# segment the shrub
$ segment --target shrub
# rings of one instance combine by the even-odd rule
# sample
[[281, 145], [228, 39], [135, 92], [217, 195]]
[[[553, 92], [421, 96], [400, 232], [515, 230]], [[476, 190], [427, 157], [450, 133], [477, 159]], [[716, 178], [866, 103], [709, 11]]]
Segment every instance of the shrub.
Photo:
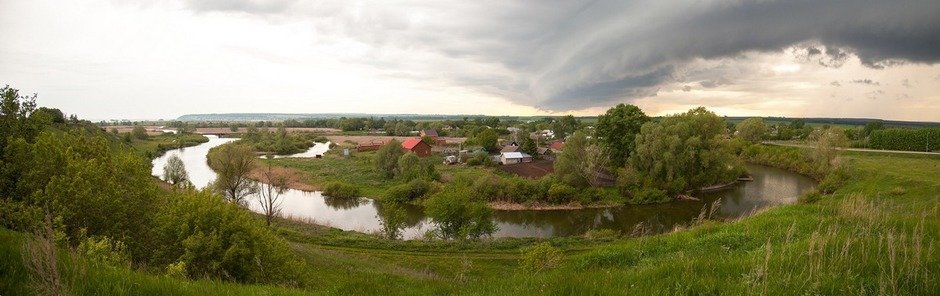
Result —
[[433, 164], [423, 160], [414, 153], [406, 153], [399, 158], [398, 163], [398, 175], [402, 180], [409, 181], [418, 179], [434, 180], [440, 178]]
[[871, 134], [869, 140], [870, 147], [876, 149], [919, 151], [931, 151], [940, 149], [940, 128], [931, 128], [909, 129], [894, 128], [890, 129], [874, 130]]
[[406, 203], [411, 202], [424, 196], [430, 192], [432, 188], [431, 183], [427, 181], [419, 179], [415, 179], [407, 183], [394, 186], [390, 188], [386, 193], [386, 199], [393, 202], [400, 203]]
[[322, 193], [323, 191], [323, 195], [336, 198], [352, 198], [360, 196], [360, 192], [359, 188], [351, 184], [346, 183], [337, 181], [338, 182], [330, 182], [323, 186]]
[[839, 188], [843, 186], [850, 178], [850, 174], [849, 170], [847, 166], [842, 165], [836, 167], [829, 172], [820, 182], [817, 187], [817, 190], [821, 193], [826, 194], [830, 194], [834, 192]]
[[524, 248], [520, 266], [524, 271], [536, 273], [546, 271], [553, 269], [561, 264], [564, 258], [562, 251], [546, 242], [544, 242], [535, 246]]
[[472, 166], [481, 166], [479, 165], [488, 166], [494, 166], [495, 164], [492, 160], [487, 154], [483, 153], [477, 153], [470, 157], [466, 162], [467, 165]]
[[133, 137], [137, 139], [144, 140], [148, 139], [149, 137], [145, 128], [140, 126], [137, 126], [133, 128], [131, 133]]
[[79, 243], [77, 250], [82, 256], [96, 262], [104, 263], [113, 266], [130, 266], [130, 259], [124, 243], [118, 240], [113, 240], [108, 237], [93, 237], [86, 238]]
[[321, 143], [325, 143], [330, 142], [328, 138], [324, 136], [320, 135], [322, 136], [317, 136], [312, 139], [312, 142]]
[[665, 202], [670, 200], [666, 192], [666, 191], [654, 188], [646, 188], [635, 191], [631, 199], [630, 198], [630, 203], [635, 204], [641, 204], [660, 203]]
[[166, 207], [158, 214], [156, 232], [162, 245], [152, 248], [151, 252], [155, 262], [160, 265], [184, 264], [187, 277], [192, 278], [216, 278], [232, 280], [245, 283], [267, 283], [293, 285], [298, 280], [302, 262], [296, 260], [284, 240], [275, 234], [250, 212], [207, 191], [184, 191], [174, 198], [168, 200]]
[[578, 191], [573, 187], [563, 183], [555, 183], [551, 185], [548, 191], [548, 200], [553, 203], [563, 203], [570, 202], [574, 198]]

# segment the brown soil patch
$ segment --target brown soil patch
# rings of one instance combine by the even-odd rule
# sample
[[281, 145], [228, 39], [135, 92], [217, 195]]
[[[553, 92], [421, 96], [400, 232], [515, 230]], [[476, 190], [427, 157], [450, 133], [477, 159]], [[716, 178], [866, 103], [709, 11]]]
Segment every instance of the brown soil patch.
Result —
[[553, 161], [547, 160], [539, 160], [528, 163], [523, 163], [506, 165], [502, 165], [498, 167], [500, 170], [521, 176], [531, 178], [540, 178], [554, 172]]
[[[104, 126], [102, 127], [105, 131], [110, 132], [115, 128], [120, 133], [128, 133], [132, 132], [132, 131], [135, 126]], [[143, 126], [146, 130], [148, 135], [153, 136], [163, 134], [159, 126]]]
[[[314, 191], [318, 190], [317, 186], [305, 183], [304, 181], [306, 177], [304, 172], [296, 169], [275, 166], [270, 168], [275, 178], [280, 177], [285, 178], [288, 188], [305, 191]], [[258, 181], [267, 183], [268, 181], [264, 176], [264, 171], [268, 169], [267, 167], [262, 165], [256, 168], [249, 174], [249, 178]]]

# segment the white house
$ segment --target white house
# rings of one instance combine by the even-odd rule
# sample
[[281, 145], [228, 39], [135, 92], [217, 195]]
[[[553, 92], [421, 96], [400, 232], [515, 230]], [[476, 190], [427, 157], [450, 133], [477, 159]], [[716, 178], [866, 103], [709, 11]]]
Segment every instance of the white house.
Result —
[[512, 164], [523, 163], [527, 163], [532, 161], [532, 156], [521, 152], [503, 152], [500, 156], [500, 161], [503, 165]]

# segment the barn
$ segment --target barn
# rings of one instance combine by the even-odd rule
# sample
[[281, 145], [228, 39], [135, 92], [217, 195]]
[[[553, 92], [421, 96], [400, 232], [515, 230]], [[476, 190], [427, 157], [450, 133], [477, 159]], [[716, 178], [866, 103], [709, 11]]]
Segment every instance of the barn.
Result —
[[401, 144], [403, 149], [410, 152], [413, 152], [420, 157], [430, 156], [431, 152], [431, 146], [423, 141], [419, 138], [412, 138], [406, 140]]

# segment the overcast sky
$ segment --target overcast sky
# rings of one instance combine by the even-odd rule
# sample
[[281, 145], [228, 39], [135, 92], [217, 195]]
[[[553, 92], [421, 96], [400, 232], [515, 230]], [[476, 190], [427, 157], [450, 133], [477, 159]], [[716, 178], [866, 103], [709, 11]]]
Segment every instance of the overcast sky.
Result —
[[88, 118], [166, 119], [189, 113], [267, 112], [290, 113], [395, 113], [515, 115], [560, 114], [595, 115], [620, 102], [636, 104], [652, 115], [664, 115], [702, 106], [727, 116], [763, 115], [810, 117], [856, 117], [940, 121], [940, 0], [676, 1], [517, 1], [407, 0], [403, 1], [187, 0], [152, 1], [116, 0], [0, 0], [0, 82], [40, 96], [37, 103]]

